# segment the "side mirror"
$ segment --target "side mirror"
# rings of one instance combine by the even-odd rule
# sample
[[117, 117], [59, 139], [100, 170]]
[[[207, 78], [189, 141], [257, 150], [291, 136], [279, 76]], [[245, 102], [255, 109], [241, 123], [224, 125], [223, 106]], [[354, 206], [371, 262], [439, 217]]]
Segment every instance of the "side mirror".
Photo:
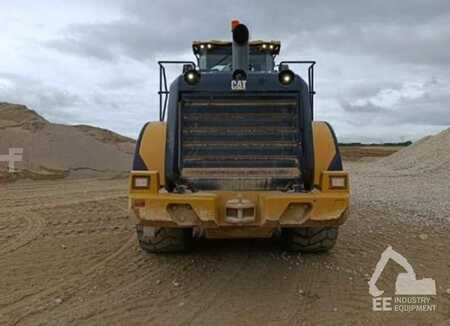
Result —
[[183, 67], [183, 74], [184, 74], [188, 71], [193, 70], [196, 68], [191, 64], [184, 64]]
[[289, 70], [289, 65], [287, 64], [283, 64], [279, 65], [279, 70], [280, 72], [285, 70]]

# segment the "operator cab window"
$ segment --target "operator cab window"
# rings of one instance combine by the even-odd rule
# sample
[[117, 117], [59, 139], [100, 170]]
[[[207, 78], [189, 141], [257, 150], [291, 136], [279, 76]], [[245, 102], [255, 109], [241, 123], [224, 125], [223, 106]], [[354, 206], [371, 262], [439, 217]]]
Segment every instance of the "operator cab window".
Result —
[[[199, 55], [199, 64], [200, 70], [215, 71], [232, 71], [232, 56], [231, 47], [225, 47], [207, 51]], [[249, 71], [273, 71], [274, 67], [274, 60], [273, 56], [269, 53], [263, 53], [251, 48], [250, 47], [249, 64]]]

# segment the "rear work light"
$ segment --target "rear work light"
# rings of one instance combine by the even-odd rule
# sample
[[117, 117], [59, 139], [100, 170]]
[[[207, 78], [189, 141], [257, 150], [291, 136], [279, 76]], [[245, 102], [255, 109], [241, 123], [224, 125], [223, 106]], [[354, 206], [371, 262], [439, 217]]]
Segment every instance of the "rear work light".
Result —
[[194, 85], [199, 82], [201, 77], [200, 73], [196, 70], [195, 69], [191, 69], [184, 72], [184, 79], [186, 83], [190, 85]]
[[279, 82], [283, 85], [288, 85], [294, 81], [295, 77], [294, 73], [291, 70], [288, 69], [280, 71], [278, 77], [279, 78]]
[[150, 185], [150, 182], [151, 180], [149, 176], [134, 176], [133, 178], [132, 185], [134, 189], [148, 189]]
[[330, 177], [329, 175], [329, 185], [330, 189], [346, 189], [347, 187], [347, 177], [345, 176], [335, 176], [331, 175]]

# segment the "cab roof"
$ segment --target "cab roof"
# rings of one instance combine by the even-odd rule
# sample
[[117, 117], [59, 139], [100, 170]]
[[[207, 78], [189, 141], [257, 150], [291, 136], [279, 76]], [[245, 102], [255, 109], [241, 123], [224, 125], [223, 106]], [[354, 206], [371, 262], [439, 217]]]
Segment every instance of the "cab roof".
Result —
[[[208, 40], [210, 41], [193, 41], [192, 47], [194, 54], [200, 54], [206, 51], [216, 48], [221, 48], [232, 47], [232, 41]], [[281, 47], [280, 41], [271, 41], [255, 40], [249, 42], [250, 48], [256, 49], [262, 52], [270, 53], [273, 55], [278, 55]]]

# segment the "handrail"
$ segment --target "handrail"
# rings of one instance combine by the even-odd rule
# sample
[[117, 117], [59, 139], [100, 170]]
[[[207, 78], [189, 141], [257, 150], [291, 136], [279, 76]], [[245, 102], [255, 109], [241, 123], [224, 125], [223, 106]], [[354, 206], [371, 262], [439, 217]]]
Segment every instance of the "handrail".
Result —
[[[164, 121], [167, 108], [168, 100], [170, 92], [167, 85], [167, 80], [166, 69], [164, 65], [175, 64], [191, 64], [195, 69], [196, 65], [193, 61], [158, 61], [159, 69], [159, 89], [158, 93], [159, 97], [159, 120]], [[164, 96], [164, 101], [163, 99]]]
[[[192, 61], [158, 61], [159, 68], [159, 89], [158, 93], [159, 97], [159, 120], [164, 121], [167, 109], [167, 107], [170, 91], [167, 85], [167, 78], [165, 65], [174, 64], [191, 64], [195, 68], [197, 67], [196, 63]], [[311, 114], [313, 115], [314, 110], [314, 96], [316, 93], [314, 89], [314, 65], [317, 63], [314, 61], [296, 61], [288, 60], [286, 61], [282, 61], [278, 64], [278, 68], [279, 67], [284, 64], [308, 64], [308, 90], [310, 97], [311, 110], [312, 110]]]
[[314, 65], [317, 63], [314, 61], [281, 61], [278, 66], [280, 66], [284, 64], [308, 64], [308, 89], [310, 97], [311, 111], [312, 116], [313, 114], [314, 110], [314, 96], [316, 93], [314, 89]]

